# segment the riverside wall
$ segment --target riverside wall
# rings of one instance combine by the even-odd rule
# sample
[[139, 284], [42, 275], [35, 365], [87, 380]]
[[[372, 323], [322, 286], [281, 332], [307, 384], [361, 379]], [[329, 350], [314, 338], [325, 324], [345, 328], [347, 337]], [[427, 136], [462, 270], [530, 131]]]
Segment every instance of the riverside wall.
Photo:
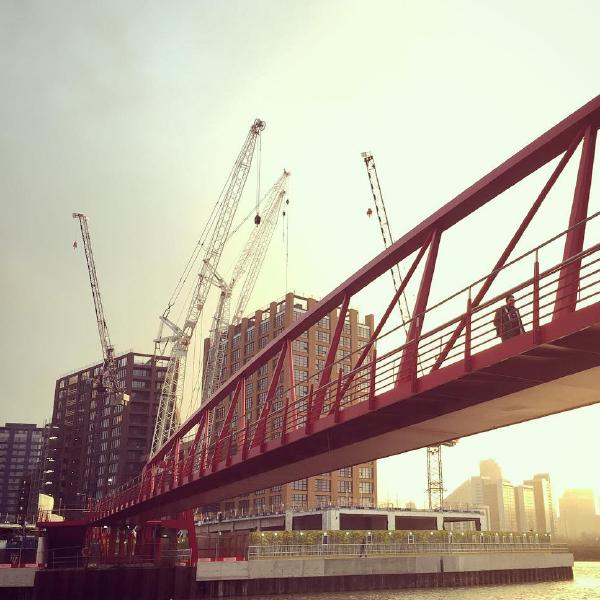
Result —
[[269, 594], [392, 589], [423, 587], [447, 587], [562, 580], [572, 579], [573, 556], [568, 553], [486, 553], [482, 554], [449, 554], [367, 558], [318, 558], [199, 563], [197, 567], [196, 598], [261, 595]]
[[0, 599], [23, 600], [104, 600], [111, 598], [122, 600], [166, 600], [315, 592], [491, 585], [572, 579], [573, 556], [569, 553], [519, 552], [497, 553], [441, 554], [355, 558], [300, 558], [233, 561], [199, 562], [197, 567], [170, 566], [158, 567], [151, 566], [137, 567], [118, 566], [101, 568], [57, 569], [0, 569]]

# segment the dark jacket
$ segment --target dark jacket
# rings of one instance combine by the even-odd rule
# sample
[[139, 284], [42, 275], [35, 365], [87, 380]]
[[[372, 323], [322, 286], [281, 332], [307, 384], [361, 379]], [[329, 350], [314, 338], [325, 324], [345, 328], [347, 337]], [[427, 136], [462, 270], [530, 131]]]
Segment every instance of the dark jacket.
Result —
[[494, 318], [494, 324], [497, 334], [504, 341], [525, 332], [518, 309], [515, 307], [510, 308], [505, 305], [496, 310]]

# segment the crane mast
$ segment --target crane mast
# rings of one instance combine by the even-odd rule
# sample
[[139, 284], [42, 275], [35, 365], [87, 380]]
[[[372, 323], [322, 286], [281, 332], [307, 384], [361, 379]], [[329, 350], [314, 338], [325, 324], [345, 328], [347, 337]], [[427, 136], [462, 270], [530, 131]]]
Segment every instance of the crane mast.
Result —
[[[441, 510], [443, 506], [443, 494], [444, 496], [442, 461], [442, 446], [455, 446], [458, 440], [452, 440], [441, 444], [427, 447], [427, 481], [428, 507], [433, 510]], [[389, 247], [394, 241], [388, 219], [387, 213], [380, 186], [374, 159], [371, 153], [364, 151], [361, 155], [364, 161], [368, 175], [376, 211], [385, 248]], [[408, 334], [407, 322], [411, 319], [411, 314], [405, 294], [403, 293], [398, 300], [398, 304], [405, 333]], [[396, 293], [403, 280], [399, 265], [395, 264], [390, 270]]]
[[169, 359], [161, 392], [150, 455], [154, 456], [176, 430], [179, 424], [179, 412], [183, 395], [187, 352], [193, 334], [203, 309], [227, 239], [250, 169], [257, 140], [265, 126], [264, 120], [256, 119], [252, 125], [216, 205], [215, 217], [209, 234], [200, 268], [183, 325], [180, 327], [163, 315], [159, 318], [173, 332], [170, 336], [156, 340], [158, 343], [167, 342], [171, 344]]
[[112, 404], [126, 404], [129, 398], [118, 382], [116, 364], [114, 354], [114, 347], [111, 342], [103, 307], [93, 254], [88, 224], [86, 215], [81, 213], [72, 213], [72, 217], [78, 220], [80, 226], [94, 305], [98, 330], [103, 354], [103, 364], [99, 379], [100, 384]]
[[235, 264], [230, 282], [228, 284], [220, 277], [216, 276], [216, 284], [221, 288], [221, 295], [213, 319], [211, 330], [208, 358], [206, 362], [202, 393], [203, 402], [209, 398], [216, 390], [220, 382], [227, 340], [227, 330], [230, 323], [230, 306], [233, 289], [243, 278], [242, 289], [237, 301], [232, 322], [234, 324], [239, 323], [245, 311], [265, 258], [277, 224], [280, 211], [286, 196], [287, 179], [291, 173], [285, 170], [264, 197], [262, 204], [266, 206], [260, 223], [251, 233]]

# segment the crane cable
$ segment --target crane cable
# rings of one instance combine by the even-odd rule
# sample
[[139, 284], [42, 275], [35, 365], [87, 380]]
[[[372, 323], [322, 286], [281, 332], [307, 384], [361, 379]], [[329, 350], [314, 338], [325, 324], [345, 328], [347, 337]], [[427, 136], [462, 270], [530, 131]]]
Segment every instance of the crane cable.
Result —
[[257, 164], [257, 177], [256, 200], [256, 209], [255, 224], [258, 226], [261, 220], [259, 213], [260, 198], [261, 178], [261, 167], [262, 145], [262, 138], [260, 135], [258, 139]]

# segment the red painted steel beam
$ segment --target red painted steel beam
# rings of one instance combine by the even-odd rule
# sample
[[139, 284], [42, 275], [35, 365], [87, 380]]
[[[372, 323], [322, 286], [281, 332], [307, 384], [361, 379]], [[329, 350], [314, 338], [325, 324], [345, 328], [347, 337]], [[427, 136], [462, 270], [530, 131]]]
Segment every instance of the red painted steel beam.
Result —
[[[596, 141], [596, 129], [590, 125], [586, 128], [576, 184], [569, 221], [569, 231], [566, 237], [563, 258], [563, 262], [582, 252], [585, 234], [586, 224], [585, 220], [587, 216], [593, 169]], [[569, 262], [561, 269], [553, 318], [560, 317], [566, 311], [573, 312], [576, 306], [581, 260]], [[579, 222], [582, 225], [576, 226]]]
[[[583, 128], [574, 138], [543, 188], [510, 241], [472, 301], [470, 308], [474, 309], [478, 307], [487, 292], [495, 280], [499, 270], [503, 267], [541, 206], [543, 202], [568, 163], [584, 135]], [[465, 325], [466, 320], [462, 319], [433, 365], [432, 370], [439, 368], [458, 339]]]
[[429, 251], [420, 284], [407, 337], [407, 344], [402, 354], [401, 362], [398, 373], [397, 383], [404, 377], [416, 377], [417, 364], [418, 360], [418, 344], [424, 321], [424, 314], [426, 310], [432, 281], [438, 254], [439, 244], [441, 235], [440, 231], [435, 230], [432, 235], [429, 247]]
[[[453, 199], [386, 249], [329, 294], [289, 328], [267, 346], [223, 385], [203, 407], [199, 409], [184, 422], [176, 435], [184, 435], [196, 425], [201, 411], [211, 409], [233, 391], [239, 377], [245, 377], [279, 353], [286, 342], [293, 340], [341, 304], [345, 296], [355, 294], [423, 245], [432, 230], [444, 231], [454, 225], [521, 180], [566, 150], [573, 138], [583, 126], [590, 124], [597, 129], [600, 124], [600, 95], [589, 102], [535, 140]], [[172, 437], [157, 454], [161, 456], [170, 451], [174, 442]]]
[[350, 296], [346, 296], [339, 313], [334, 334], [329, 347], [324, 366], [319, 382], [313, 405], [309, 414], [307, 414], [307, 421], [313, 421], [319, 418], [324, 404], [325, 396], [328, 391], [324, 387], [330, 382], [331, 376], [331, 372], [334, 364], [350, 301]]

